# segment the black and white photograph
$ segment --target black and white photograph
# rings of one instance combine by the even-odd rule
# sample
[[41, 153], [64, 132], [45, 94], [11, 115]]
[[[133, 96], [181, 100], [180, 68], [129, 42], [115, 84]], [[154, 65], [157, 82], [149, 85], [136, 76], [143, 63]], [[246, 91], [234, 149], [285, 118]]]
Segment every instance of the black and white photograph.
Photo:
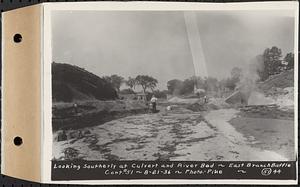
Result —
[[132, 11], [70, 10], [51, 10], [51, 48], [52, 60], [51, 64], [52, 82], [52, 160], [57, 161], [83, 160], [88, 161], [124, 161], [128, 160], [141, 161], [296, 161], [295, 134], [297, 130], [295, 126], [295, 94], [297, 90], [295, 76], [297, 68], [295, 61], [295, 12], [288, 10], [240, 10]]

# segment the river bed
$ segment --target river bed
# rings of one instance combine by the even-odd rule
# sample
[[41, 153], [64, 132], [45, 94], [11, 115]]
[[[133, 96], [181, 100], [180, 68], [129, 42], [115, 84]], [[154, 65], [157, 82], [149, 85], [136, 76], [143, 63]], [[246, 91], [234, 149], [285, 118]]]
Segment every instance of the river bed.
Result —
[[205, 114], [201, 112], [195, 112], [184, 110], [179, 112], [172, 111], [153, 114], [143, 114], [121, 118], [93, 127], [79, 130], [84, 131], [88, 130], [90, 132], [78, 138], [75, 138], [64, 141], [54, 141], [53, 148], [53, 157], [58, 160], [73, 159], [66, 155], [71, 151], [73, 154], [74, 159], [97, 160], [191, 160], [208, 161], [212, 160], [219, 161], [231, 160], [240, 161], [253, 161], [276, 160], [285, 161], [291, 158], [279, 151], [272, 150], [258, 144], [259, 140], [241, 130], [237, 130], [236, 125], [229, 124], [229, 121], [236, 117], [239, 111], [234, 109], [222, 109], [218, 110], [213, 110]]

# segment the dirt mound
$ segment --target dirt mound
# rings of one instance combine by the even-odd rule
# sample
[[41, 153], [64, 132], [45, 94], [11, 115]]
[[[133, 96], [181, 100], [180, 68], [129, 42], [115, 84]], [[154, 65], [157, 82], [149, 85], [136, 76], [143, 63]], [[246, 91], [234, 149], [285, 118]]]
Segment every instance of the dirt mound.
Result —
[[277, 75], [272, 76], [267, 80], [256, 85], [252, 85], [250, 89], [243, 90], [243, 87], [241, 87], [228, 97], [225, 101], [230, 104], [249, 105], [265, 105], [276, 104], [280, 106], [284, 105], [285, 106], [292, 106], [293, 101], [293, 90], [292, 92], [294, 81], [294, 77], [293, 70], [289, 70], [281, 73]]
[[226, 103], [225, 103], [223, 99], [214, 99], [208, 103], [194, 103], [187, 106], [186, 108], [194, 112], [198, 112], [205, 111], [215, 110], [227, 108], [230, 108], [230, 105]]
[[281, 108], [284, 109], [284, 108], [289, 109], [293, 109], [294, 105], [294, 88], [292, 87], [288, 87], [283, 89], [281, 88], [277, 88], [273, 87], [265, 93], [256, 92], [256, 91], [251, 92], [248, 102], [249, 105], [268, 105], [272, 104], [276, 105]]
[[225, 98], [210, 98], [209, 101], [208, 106], [210, 106], [210, 108], [215, 109], [220, 109], [229, 108], [231, 107], [230, 104], [226, 103], [227, 102], [223, 99]]
[[294, 85], [294, 70], [289, 70], [276, 75], [272, 76], [265, 81], [261, 83], [259, 83], [258, 88], [262, 90], [264, 92], [268, 92], [270, 89], [275, 88], [280, 88], [293, 87]]
[[273, 104], [275, 103], [274, 99], [270, 97], [266, 97], [264, 93], [261, 93], [256, 91], [252, 91], [249, 97], [248, 102], [249, 105], [266, 105]]
[[106, 100], [117, 99], [117, 94], [115, 90], [112, 85], [103, 79], [79, 67], [67, 64], [52, 63], [52, 92], [53, 100], [56, 102], [60, 101], [67, 102], [82, 100], [88, 100], [93, 99]]
[[207, 109], [208, 108], [204, 105], [202, 105], [198, 103], [193, 103], [195, 104], [188, 105], [186, 108], [194, 112], [206, 111]]
[[293, 109], [294, 107], [294, 88], [292, 87], [288, 87], [283, 89], [283, 93], [281, 94], [277, 94], [272, 96], [274, 99], [276, 104], [280, 106], [280, 108], [285, 109]]

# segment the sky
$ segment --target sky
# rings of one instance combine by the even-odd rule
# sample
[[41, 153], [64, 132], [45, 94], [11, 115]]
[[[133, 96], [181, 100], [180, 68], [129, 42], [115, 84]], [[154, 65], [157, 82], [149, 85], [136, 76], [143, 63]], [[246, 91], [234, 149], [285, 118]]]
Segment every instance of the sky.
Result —
[[58, 63], [67, 63], [81, 67], [101, 77], [107, 75], [118, 74], [125, 78], [141, 75], [149, 75], [157, 79], [159, 83], [159, 89], [166, 89], [167, 80], [176, 79], [183, 80], [196, 74], [200, 76], [211, 76], [220, 79], [228, 77], [233, 67], [243, 67], [269, 47], [276, 46], [282, 49], [283, 55], [294, 50], [294, 20], [290, 12], [283, 11], [200, 11], [194, 12], [172, 11], [125, 11], [121, 12], [115, 11], [52, 11], [52, 59]]

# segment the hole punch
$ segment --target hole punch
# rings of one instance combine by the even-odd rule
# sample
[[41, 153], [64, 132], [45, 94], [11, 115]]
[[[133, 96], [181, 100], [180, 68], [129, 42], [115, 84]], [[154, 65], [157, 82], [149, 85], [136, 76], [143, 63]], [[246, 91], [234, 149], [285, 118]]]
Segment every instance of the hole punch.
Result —
[[13, 38], [14, 42], [16, 43], [20, 43], [22, 40], [22, 35], [20, 34], [15, 34]]
[[23, 142], [22, 138], [18, 136], [14, 138], [14, 143], [16, 146], [20, 146]]

